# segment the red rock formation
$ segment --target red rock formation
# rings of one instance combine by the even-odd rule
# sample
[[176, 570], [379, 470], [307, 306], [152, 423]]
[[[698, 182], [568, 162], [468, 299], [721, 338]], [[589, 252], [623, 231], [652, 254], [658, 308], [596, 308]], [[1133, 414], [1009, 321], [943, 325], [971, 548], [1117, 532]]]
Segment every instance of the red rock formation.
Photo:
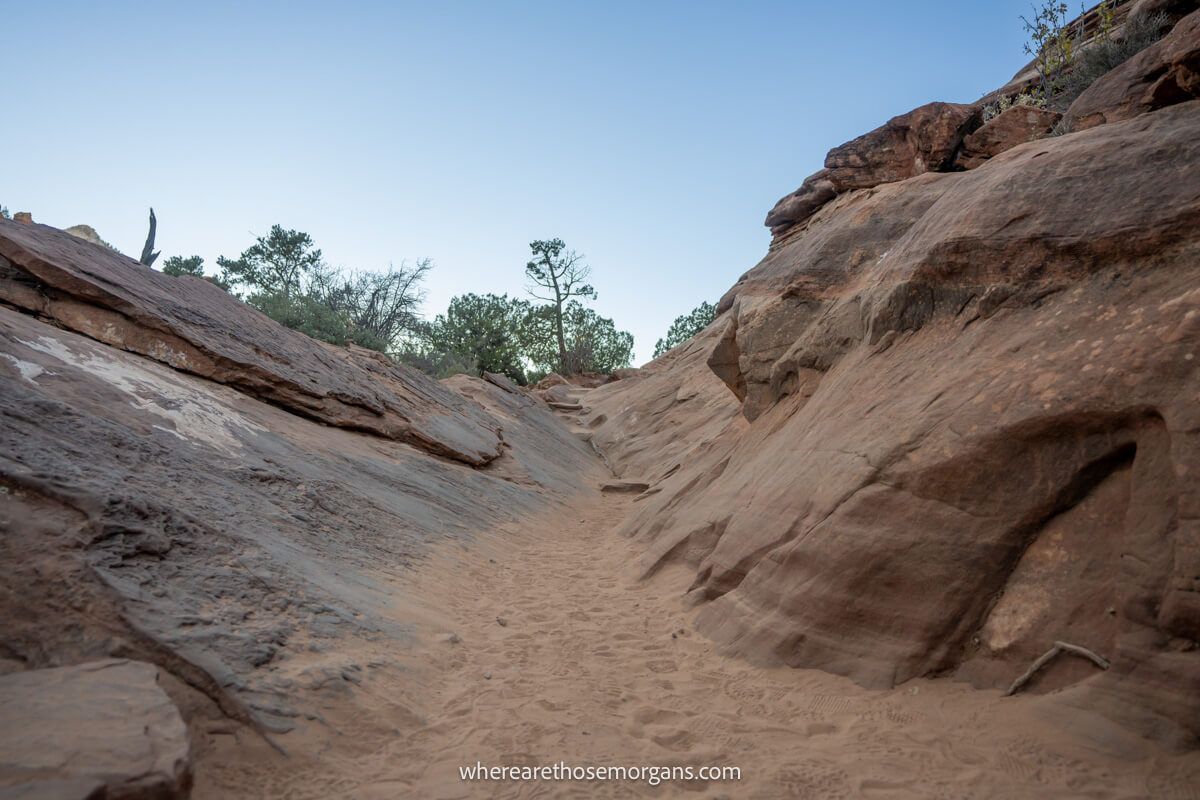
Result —
[[[697, 574], [689, 596], [702, 605], [701, 630], [747, 659], [834, 670], [869, 685], [890, 686], [918, 676], [954, 674], [979, 686], [1005, 687], [1057, 638], [1077, 642], [1112, 658], [1112, 669], [1102, 674], [1068, 661], [1049, 666], [1032, 690], [1067, 687], [1054, 702], [1083, 704], [1159, 739], [1194, 744], [1200, 732], [1200, 484], [1200, 293], [1200, 102], [1192, 101], [1079, 133], [1021, 144], [980, 170], [925, 174], [840, 194], [804, 224], [777, 236], [768, 255], [724, 296], [716, 324], [687, 347], [687, 357], [656, 361], [637, 384], [612, 383], [587, 396], [596, 441], [621, 474], [654, 479], [623, 532], [644, 542], [646, 572], [670, 560], [689, 564]], [[673, 430], [687, 443], [662, 459], [627, 443]], [[665, 402], [675, 388], [686, 386], [696, 404]], [[750, 424], [731, 424], [727, 414], [739, 407]]]
[[1077, 98], [1066, 112], [1065, 123], [1070, 130], [1081, 130], [1098, 125], [1124, 120], [1161, 108], [1200, 97], [1200, 11], [1196, 11], [1180, 21], [1169, 34], [1097, 80]]
[[949, 170], [964, 136], [978, 124], [978, 112], [975, 106], [933, 102], [893, 118], [879, 128], [829, 151], [825, 160], [825, 168], [806, 179], [798, 190], [780, 200], [767, 216], [765, 223], [776, 237], [805, 220], [840, 193], [907, 179], [926, 172]]
[[1027, 105], [1017, 105], [1007, 109], [964, 138], [962, 148], [955, 161], [956, 165], [964, 169], [972, 169], [981, 165], [991, 158], [1016, 146], [1048, 135], [1063, 116], [1057, 112]]
[[[30, 249], [16, 249], [11, 222], [0, 228], [4, 249], [30, 266], [5, 273], [6, 296], [38, 315], [0, 306], [0, 668], [29, 670], [119, 656], [152, 663], [173, 677], [173, 700], [211, 703], [212, 710], [267, 736], [290, 729], [369, 669], [377, 676], [398, 675], [408, 630], [385, 587], [407, 572], [433, 541], [468, 540], [560, 506], [607, 474], [589, 447], [568, 432], [542, 403], [479, 379], [462, 377], [442, 385], [365, 354], [326, 347], [282, 328], [204, 282], [161, 276], [95, 246], [34, 225]], [[377, 404], [379, 428], [409, 412], [412, 425], [396, 438], [327, 423], [353, 418], [365, 398]], [[499, 456], [478, 467], [436, 455], [481, 440], [481, 431], [503, 437]], [[75, 260], [52, 270], [48, 247], [35, 259], [32, 245], [65, 239]], [[368, 643], [388, 654], [369, 664], [360, 656]]]

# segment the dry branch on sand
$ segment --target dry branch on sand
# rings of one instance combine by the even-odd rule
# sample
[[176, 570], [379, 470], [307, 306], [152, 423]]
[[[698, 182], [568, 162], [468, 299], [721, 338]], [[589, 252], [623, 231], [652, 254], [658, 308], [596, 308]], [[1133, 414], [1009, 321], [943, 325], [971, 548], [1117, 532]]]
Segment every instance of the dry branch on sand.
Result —
[[1051, 649], [1034, 661], [1028, 670], [1015, 680], [1006, 692], [1004, 696], [1012, 696], [1040, 670], [1061, 653], [1066, 652], [1081, 656], [1090, 660], [1103, 670], [1107, 670], [1110, 666], [1110, 662], [1087, 648], [1057, 640]]

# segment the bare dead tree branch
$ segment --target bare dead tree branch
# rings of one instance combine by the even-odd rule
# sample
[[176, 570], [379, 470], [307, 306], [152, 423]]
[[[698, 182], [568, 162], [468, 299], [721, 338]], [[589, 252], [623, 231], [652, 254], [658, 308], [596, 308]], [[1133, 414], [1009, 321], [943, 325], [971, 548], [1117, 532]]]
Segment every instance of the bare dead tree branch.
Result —
[[1042, 668], [1061, 653], [1068, 652], [1089, 659], [1101, 669], [1106, 670], [1110, 667], [1110, 662], [1088, 649], [1080, 646], [1060, 641], [1056, 641], [1051, 649], [1034, 661], [1028, 670], [1015, 680], [1009, 689], [1005, 692], [1005, 696], [1012, 696]]
[[139, 262], [147, 266], [151, 266], [161, 253], [154, 250], [156, 231], [156, 217], [152, 207], [149, 214], [149, 231]]

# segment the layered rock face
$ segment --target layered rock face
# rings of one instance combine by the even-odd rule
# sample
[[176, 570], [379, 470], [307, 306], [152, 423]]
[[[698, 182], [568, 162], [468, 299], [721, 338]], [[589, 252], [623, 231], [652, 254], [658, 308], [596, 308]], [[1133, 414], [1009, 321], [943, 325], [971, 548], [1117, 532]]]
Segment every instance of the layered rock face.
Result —
[[[891, 686], [919, 676], [950, 675], [982, 687], [1005, 687], [1057, 639], [1085, 646], [1113, 660], [1106, 673], [1078, 658], [1052, 663], [1027, 691], [1056, 691], [1047, 702], [1082, 704], [1165, 741], [1193, 747], [1200, 732], [1200, 132], [1200, 102], [1183, 99], [1121, 121], [1002, 148], [967, 171], [894, 170], [882, 184], [875, 164], [896, 162], [895, 137], [870, 134], [882, 152], [862, 151], [863, 188], [836, 191], [808, 218], [767, 217], [776, 236], [768, 255], [722, 298], [719, 318], [700, 336], [648, 366], [637, 381], [602, 386], [586, 397], [595, 436], [622, 477], [650, 483], [622, 531], [644, 543], [646, 572], [668, 561], [690, 565], [701, 630], [737, 654], [759, 661], [830, 670], [871, 686]], [[644, 437], [672, 439], [684, 440], [659, 459], [630, 444]], [[959, 137], [961, 128], [938, 115], [931, 133], [904, 141]]]
[[326, 424], [363, 431], [414, 444], [428, 451], [480, 466], [499, 456], [501, 440], [492, 422], [473, 405], [414, 371], [364, 350], [335, 348], [283, 327], [208, 282], [190, 277], [178, 278], [154, 271], [127, 257], [47, 226], [0, 221], [0, 301], [112, 346], [154, 359], [175, 369], [209, 379]]
[[[204, 281], [164, 276], [106, 249], [47, 227], [0, 222], [0, 547], [0, 672], [27, 674], [114, 657], [153, 664], [167, 677], [172, 700], [210, 708], [267, 736], [320, 719], [319, 707], [330, 697], [350, 699], [363, 676], [402, 678], [411, 621], [392, 594], [432, 542], [468, 541], [566, 504], [583, 486], [594, 487], [605, 472], [591, 449], [568, 432], [544, 404], [501, 384], [465, 377], [444, 385], [375, 355], [329, 347], [282, 328]], [[28, 773], [0, 768], [0, 788], [25, 783]]]

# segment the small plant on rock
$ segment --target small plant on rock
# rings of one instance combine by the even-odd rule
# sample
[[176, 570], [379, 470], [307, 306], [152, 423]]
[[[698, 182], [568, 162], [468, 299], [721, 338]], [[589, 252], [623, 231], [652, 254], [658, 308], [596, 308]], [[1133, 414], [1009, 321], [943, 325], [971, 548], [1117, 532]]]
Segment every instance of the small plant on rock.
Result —
[[1010, 108], [1017, 106], [1044, 107], [1046, 104], [1044, 99], [1029, 92], [1022, 92], [1016, 95], [1002, 97], [998, 100], [988, 104], [983, 109], [982, 116], [985, 123], [998, 116]]
[[1071, 64], [1074, 57], [1076, 44], [1069, 29], [1066, 3], [1044, 0], [1041, 6], [1032, 6], [1032, 19], [1021, 14], [1020, 18], [1029, 37], [1029, 41], [1024, 46], [1025, 52], [1034, 57], [1034, 64], [1039, 76], [1039, 83], [1036, 90], [1042, 101], [1047, 101], [1055, 91], [1055, 81], [1060, 72]]

